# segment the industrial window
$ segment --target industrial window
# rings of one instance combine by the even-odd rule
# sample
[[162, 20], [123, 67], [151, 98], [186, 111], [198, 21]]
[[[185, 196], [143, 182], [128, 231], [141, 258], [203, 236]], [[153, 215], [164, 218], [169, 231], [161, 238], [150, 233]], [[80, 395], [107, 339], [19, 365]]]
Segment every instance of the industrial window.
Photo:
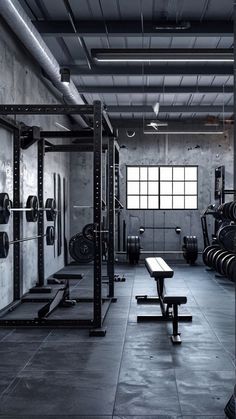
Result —
[[198, 177], [198, 173], [197, 166], [127, 166], [126, 180], [127, 182], [127, 209], [197, 209]]

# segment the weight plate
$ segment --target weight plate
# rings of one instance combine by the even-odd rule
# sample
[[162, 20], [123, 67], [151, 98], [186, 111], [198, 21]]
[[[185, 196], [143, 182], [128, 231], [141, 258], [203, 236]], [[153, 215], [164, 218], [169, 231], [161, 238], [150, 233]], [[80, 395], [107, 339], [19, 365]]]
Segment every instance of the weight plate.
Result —
[[225, 264], [225, 273], [227, 278], [231, 277], [230, 276], [230, 268], [231, 264], [235, 261], [235, 256], [231, 254], [231, 257], [228, 258]]
[[37, 196], [35, 196], [29, 195], [27, 199], [26, 206], [26, 208], [30, 208], [32, 210], [30, 211], [26, 211], [26, 218], [27, 222], [36, 222], [38, 219], [38, 200]]
[[232, 256], [232, 254], [230, 253], [222, 259], [221, 264], [221, 273], [222, 275], [227, 276], [227, 271], [226, 269], [228, 261]]
[[10, 196], [6, 193], [0, 193], [0, 224], [7, 224], [9, 221], [10, 215], [10, 211], [11, 203], [9, 197]]
[[9, 250], [9, 243], [8, 234], [5, 232], [0, 232], [0, 258], [7, 258]]
[[212, 262], [215, 254], [220, 250], [222, 249], [219, 248], [217, 249], [213, 249], [209, 251], [207, 256], [208, 264], [209, 267], [213, 268], [213, 264]]
[[229, 270], [229, 279], [234, 282], [236, 282], [236, 259], [235, 257], [231, 264]]
[[48, 226], [46, 230], [46, 241], [47, 245], [54, 245], [55, 239], [55, 230], [54, 226]]
[[218, 255], [214, 262], [214, 267], [216, 271], [220, 274], [221, 274], [221, 262], [223, 258], [227, 255], [228, 255], [228, 252], [226, 251], [222, 251], [220, 255]]
[[94, 239], [94, 224], [92, 223], [88, 224], [86, 224], [83, 229], [82, 232], [83, 236], [88, 240], [93, 241]]
[[194, 264], [198, 256], [198, 250], [197, 237], [195, 236], [185, 236], [184, 239], [184, 243], [182, 247], [183, 255], [184, 259], [190, 264]]
[[69, 246], [69, 251], [71, 257], [73, 257], [71, 258], [75, 260], [75, 256], [76, 257], [73, 251], [73, 242], [77, 239], [75, 238], [79, 235], [81, 235], [81, 233], [78, 233], [70, 239]]
[[223, 215], [226, 219], [229, 219], [230, 217], [229, 213], [229, 209], [231, 202], [226, 202], [228, 203], [224, 203], [222, 207], [222, 211]]
[[128, 259], [131, 264], [138, 263], [140, 254], [140, 240], [138, 236], [128, 236], [127, 239], [127, 255]]
[[46, 200], [45, 207], [45, 208], [49, 210], [46, 211], [46, 217], [47, 221], [55, 221], [56, 217], [56, 202], [54, 198], [49, 198]]
[[236, 225], [225, 225], [218, 230], [217, 235], [217, 239], [219, 244], [224, 248], [229, 251], [234, 252], [236, 249]]
[[91, 262], [94, 258], [94, 248], [93, 243], [92, 241], [85, 238], [82, 233], [81, 233], [74, 236], [72, 237], [69, 243], [69, 251], [71, 256], [76, 262], [81, 263], [87, 263]]
[[216, 265], [217, 259], [222, 253], [223, 252], [222, 249], [218, 249], [220, 250], [216, 250], [213, 255], [211, 261], [212, 266], [214, 269], [215, 271], [216, 269]]
[[231, 219], [234, 221], [236, 221], [236, 201], [234, 201], [232, 202], [231, 213]]
[[209, 251], [212, 249], [217, 249], [215, 248], [219, 249], [219, 246], [217, 245], [209, 245], [211, 246], [207, 246], [204, 250], [202, 256], [204, 264], [208, 266], [208, 256], [207, 256]]

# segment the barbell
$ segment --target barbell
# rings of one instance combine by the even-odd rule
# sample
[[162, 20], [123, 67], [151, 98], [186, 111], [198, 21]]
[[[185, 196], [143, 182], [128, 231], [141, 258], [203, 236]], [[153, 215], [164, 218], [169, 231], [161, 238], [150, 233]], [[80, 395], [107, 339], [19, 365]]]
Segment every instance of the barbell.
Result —
[[32, 240], [41, 238], [46, 237], [46, 244], [49, 245], [53, 245], [55, 241], [55, 228], [52, 226], [48, 226], [46, 230], [46, 233], [42, 235], [33, 236], [24, 238], [17, 240], [9, 241], [9, 238], [7, 232], [0, 232], [0, 258], [7, 258], [9, 251], [9, 246], [16, 243], [19, 243]]
[[[141, 249], [140, 238], [139, 236], [127, 236], [127, 257], [130, 263], [134, 264], [139, 262], [140, 254], [150, 253], [159, 254], [157, 253], [164, 254], [182, 254], [187, 263], [194, 264], [197, 259], [198, 255], [198, 244], [196, 236], [184, 236], [183, 241], [182, 251], [170, 251], [166, 250], [160, 251], [153, 250], [145, 251]], [[119, 254], [124, 252], [116, 252]]]
[[9, 220], [10, 216], [12, 212], [21, 212], [21, 211], [26, 213], [26, 220], [29, 222], [36, 222], [38, 219], [38, 215], [39, 211], [45, 211], [46, 215], [47, 221], [55, 221], [56, 216], [57, 212], [55, 199], [51, 198], [48, 198], [45, 203], [45, 208], [39, 208], [38, 198], [34, 195], [29, 195], [26, 202], [26, 207], [18, 208], [12, 207], [12, 203], [7, 193], [0, 193], [0, 224], [7, 224]]

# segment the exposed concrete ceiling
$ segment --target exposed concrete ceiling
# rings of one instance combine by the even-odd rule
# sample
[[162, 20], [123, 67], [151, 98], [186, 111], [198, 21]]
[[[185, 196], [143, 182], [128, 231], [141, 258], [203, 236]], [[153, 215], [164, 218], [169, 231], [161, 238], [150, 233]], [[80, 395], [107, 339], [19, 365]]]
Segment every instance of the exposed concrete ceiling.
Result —
[[140, 64], [114, 63], [98, 64], [92, 59], [91, 48], [157, 48], [192, 49], [220, 49], [233, 50], [233, 0], [180, 0], [176, 1], [132, 0], [19, 0], [61, 66], [65, 66], [71, 69], [72, 78], [79, 92], [88, 103], [98, 99], [105, 103], [111, 117], [124, 119], [141, 118], [156, 118], [152, 108], [155, 103], [159, 103], [158, 119], [183, 120], [196, 120], [212, 115], [220, 119], [229, 118], [233, 112], [233, 63], [180, 63]]

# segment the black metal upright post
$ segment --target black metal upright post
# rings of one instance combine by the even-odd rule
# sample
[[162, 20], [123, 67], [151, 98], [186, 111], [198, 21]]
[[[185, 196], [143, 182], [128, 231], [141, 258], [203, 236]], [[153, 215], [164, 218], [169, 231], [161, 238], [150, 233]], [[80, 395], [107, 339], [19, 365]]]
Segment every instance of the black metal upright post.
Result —
[[[13, 147], [13, 206], [17, 208], [21, 208], [20, 195], [20, 154], [21, 150], [20, 143], [20, 130], [15, 128], [14, 132]], [[22, 270], [21, 263], [20, 243], [14, 243], [13, 252], [13, 264], [14, 286], [14, 300], [18, 300], [21, 298], [23, 291]], [[21, 239], [21, 212], [13, 212], [13, 240], [15, 241]]]
[[[45, 146], [45, 142], [42, 138], [38, 143], [38, 195], [39, 207], [42, 208], [44, 207], [44, 162]], [[44, 237], [40, 237], [38, 240], [38, 281], [37, 286], [42, 287], [44, 286], [45, 271], [44, 270]], [[43, 236], [44, 234], [44, 212], [40, 210], [38, 220], [38, 235]]]
[[94, 307], [93, 326], [99, 329], [102, 325], [102, 242], [101, 237], [102, 215], [102, 107], [100, 101], [94, 101], [94, 148], [93, 171], [93, 179], [94, 183], [93, 186], [94, 190], [93, 199], [93, 220], [95, 229], [94, 240]]
[[114, 138], [110, 138], [108, 145], [108, 231], [109, 229], [108, 236], [108, 254], [107, 269], [109, 281], [109, 297], [114, 297], [114, 252], [115, 242], [114, 244], [115, 238], [115, 163], [115, 159]]
[[[233, 134], [233, 189], [236, 191], [236, 130], [234, 127]], [[235, 87], [236, 79], [236, 48], [234, 48], [234, 114], [235, 116], [236, 108], [236, 85]], [[234, 44], [235, 46], [236, 38], [236, 3], [234, 0]], [[236, 200], [236, 192], [234, 194], [234, 200]]]

